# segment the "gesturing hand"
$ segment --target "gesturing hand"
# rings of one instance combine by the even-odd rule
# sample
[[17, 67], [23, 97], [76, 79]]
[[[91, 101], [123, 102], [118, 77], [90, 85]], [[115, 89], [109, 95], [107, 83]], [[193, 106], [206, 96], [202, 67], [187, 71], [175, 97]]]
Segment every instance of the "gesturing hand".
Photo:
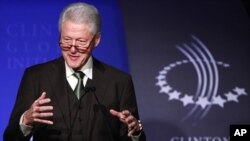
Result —
[[40, 123], [49, 124], [50, 126], [54, 122], [48, 119], [53, 116], [53, 111], [52, 113], [53, 108], [54, 107], [50, 105], [51, 100], [50, 98], [46, 98], [46, 92], [43, 92], [39, 98], [33, 102], [33, 103], [30, 108], [26, 111], [25, 112], [23, 116], [23, 123], [26, 125], [33, 125], [35, 123]]
[[138, 120], [127, 110], [125, 110], [121, 112], [119, 112], [115, 110], [111, 109], [110, 112], [112, 115], [118, 117], [120, 121], [127, 125], [128, 127], [128, 136], [132, 136], [135, 132], [142, 130], [142, 126], [139, 120]]

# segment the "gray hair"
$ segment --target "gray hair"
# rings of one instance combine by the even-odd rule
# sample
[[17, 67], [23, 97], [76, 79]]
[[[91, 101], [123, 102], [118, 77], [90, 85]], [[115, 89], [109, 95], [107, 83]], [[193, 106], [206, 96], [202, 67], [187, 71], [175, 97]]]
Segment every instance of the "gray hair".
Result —
[[66, 7], [62, 12], [59, 19], [59, 32], [61, 32], [62, 24], [66, 21], [70, 21], [76, 23], [83, 24], [87, 24], [90, 28], [90, 32], [91, 30], [92, 34], [95, 34], [101, 30], [101, 18], [97, 9], [92, 5], [81, 2], [77, 2], [79, 3], [73, 3]]

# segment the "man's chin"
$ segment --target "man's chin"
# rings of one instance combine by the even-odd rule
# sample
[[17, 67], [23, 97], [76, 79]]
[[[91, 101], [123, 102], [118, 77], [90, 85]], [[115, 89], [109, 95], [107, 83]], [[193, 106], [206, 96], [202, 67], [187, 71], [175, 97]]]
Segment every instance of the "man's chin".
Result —
[[71, 68], [76, 70], [76, 69], [80, 68], [80, 67], [79, 63], [74, 63], [68, 62], [70, 63], [67, 63], [70, 68], [71, 66]]

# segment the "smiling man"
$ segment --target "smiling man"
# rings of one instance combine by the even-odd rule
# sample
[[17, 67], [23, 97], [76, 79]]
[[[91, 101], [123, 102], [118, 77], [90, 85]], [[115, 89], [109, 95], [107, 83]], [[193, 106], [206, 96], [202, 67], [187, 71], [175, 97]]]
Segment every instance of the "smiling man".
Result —
[[138, 113], [134, 88], [131, 76], [108, 65], [103, 63], [92, 56], [93, 49], [98, 46], [101, 38], [101, 19], [97, 10], [94, 6], [84, 3], [73, 3], [65, 8], [62, 13], [59, 20], [59, 28], [60, 36], [59, 45], [62, 53], [62, 57], [48, 62], [30, 67], [25, 70], [19, 89], [15, 105], [10, 118], [9, 123], [5, 131], [4, 136], [5, 141], [21, 140], [28, 141], [32, 136], [34, 141], [105, 141], [144, 141], [145, 137], [139, 117]]

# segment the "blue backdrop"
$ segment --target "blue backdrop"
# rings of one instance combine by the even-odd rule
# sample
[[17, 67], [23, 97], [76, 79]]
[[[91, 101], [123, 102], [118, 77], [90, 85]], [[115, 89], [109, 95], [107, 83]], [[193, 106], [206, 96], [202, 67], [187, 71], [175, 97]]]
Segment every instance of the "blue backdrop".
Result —
[[[0, 86], [1, 90], [0, 99], [0, 109], [1, 113], [0, 118], [0, 131], [1, 141], [4, 128], [6, 127], [10, 113], [14, 104], [21, 77], [25, 68], [28, 66], [46, 61], [57, 57], [61, 54], [58, 45], [58, 22], [59, 14], [66, 5], [74, 1], [64, 0], [56, 1], [46, 0], [36, 1], [28, 0], [24, 1], [14, 0], [8, 0], [6, 1], [1, 1], [0, 8], [0, 50], [1, 54], [0, 59], [1, 68], [0, 79], [1, 77]], [[87, 2], [96, 6], [99, 10], [101, 14], [103, 23], [101, 44], [99, 46], [94, 52], [95, 57], [102, 60], [107, 63], [128, 72], [127, 57], [125, 45], [124, 32], [120, 11], [117, 0], [101, 1], [103, 0], [88, 0]]]

